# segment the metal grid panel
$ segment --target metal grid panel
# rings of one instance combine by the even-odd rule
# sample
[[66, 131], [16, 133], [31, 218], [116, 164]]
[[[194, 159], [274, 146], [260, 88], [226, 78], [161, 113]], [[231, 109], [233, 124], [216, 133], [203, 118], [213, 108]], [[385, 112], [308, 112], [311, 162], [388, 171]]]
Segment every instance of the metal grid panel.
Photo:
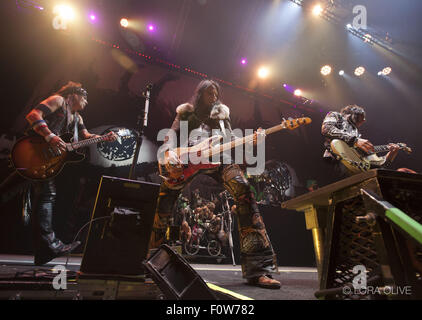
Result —
[[[357, 221], [356, 217], [366, 215], [365, 207], [361, 196], [338, 203], [336, 206], [336, 215], [339, 219], [334, 227], [339, 228], [338, 233], [338, 237], [335, 250], [336, 253], [333, 262], [335, 271], [329, 280], [328, 287], [332, 288], [352, 285], [353, 279], [358, 275], [353, 272], [353, 268], [358, 265], [363, 265], [367, 271], [367, 279], [370, 279], [380, 274], [380, 264], [378, 260], [373, 227], [364, 221]], [[341, 293], [335, 296], [335, 299], [372, 299], [367, 295], [346, 295]]]

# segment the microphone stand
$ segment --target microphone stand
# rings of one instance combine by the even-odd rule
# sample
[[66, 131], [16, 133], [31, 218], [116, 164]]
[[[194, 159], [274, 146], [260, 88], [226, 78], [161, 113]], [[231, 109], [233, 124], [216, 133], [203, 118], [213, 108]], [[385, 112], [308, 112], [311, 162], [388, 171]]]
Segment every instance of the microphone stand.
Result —
[[140, 120], [142, 119], [141, 115], [138, 115], [138, 120], [137, 124], [139, 127], [135, 151], [132, 163], [129, 174], [129, 179], [133, 179], [134, 174], [135, 172], [135, 168], [138, 161], [139, 154], [142, 143], [142, 139], [145, 127], [147, 127], [148, 119], [149, 105], [152, 87], [153, 86], [152, 84], [148, 84], [146, 88], [146, 92], [143, 92], [143, 96], [145, 97], [145, 105], [144, 112], [143, 121]]

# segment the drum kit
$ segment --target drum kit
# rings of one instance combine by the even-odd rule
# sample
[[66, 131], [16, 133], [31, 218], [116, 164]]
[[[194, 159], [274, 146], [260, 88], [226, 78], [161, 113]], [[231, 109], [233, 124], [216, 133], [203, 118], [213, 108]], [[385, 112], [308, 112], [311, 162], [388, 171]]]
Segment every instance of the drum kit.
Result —
[[202, 252], [207, 252], [208, 255], [217, 258], [225, 257], [222, 254], [223, 250], [229, 249], [231, 253], [233, 265], [235, 265], [232, 236], [233, 227], [232, 218], [233, 213], [230, 206], [230, 202], [234, 200], [226, 190], [213, 197], [213, 201], [207, 200], [196, 194], [191, 204], [188, 199], [183, 197], [179, 198], [178, 214], [182, 216], [181, 229], [181, 236], [183, 248], [186, 254], [192, 256], [198, 255]]
[[[222, 256], [222, 252], [226, 249], [230, 250], [233, 263], [235, 265], [232, 234], [233, 228], [233, 216], [235, 209], [233, 198], [227, 190], [211, 196], [211, 200], [204, 199], [199, 194], [199, 190], [194, 190], [191, 202], [186, 197], [180, 197], [177, 206], [177, 214], [182, 217], [181, 228], [181, 235], [182, 243], [185, 253], [191, 256], [197, 255], [201, 252], [205, 252], [209, 255], [217, 258]], [[286, 164], [278, 161], [268, 161], [266, 164], [266, 169], [262, 175], [247, 177], [256, 198], [258, 205], [278, 207], [292, 195], [293, 183], [293, 178], [289, 168]]]

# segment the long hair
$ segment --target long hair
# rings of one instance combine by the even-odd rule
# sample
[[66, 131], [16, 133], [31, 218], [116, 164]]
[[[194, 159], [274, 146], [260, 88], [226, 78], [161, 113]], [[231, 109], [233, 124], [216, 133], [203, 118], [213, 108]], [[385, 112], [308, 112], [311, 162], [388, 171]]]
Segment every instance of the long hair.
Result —
[[87, 93], [85, 89], [82, 88], [82, 84], [77, 82], [69, 81], [69, 82], [58, 90], [58, 91], [54, 94], [59, 95], [65, 98], [70, 95], [72, 94], [76, 94], [81, 95], [87, 97]]
[[350, 120], [351, 118], [352, 122], [356, 124], [357, 123], [359, 118], [365, 119], [366, 118], [366, 114], [364, 109], [362, 107], [355, 105], [348, 105], [341, 109], [341, 114], [346, 115], [350, 115]]
[[191, 103], [194, 107], [195, 108], [197, 107], [200, 101], [205, 90], [211, 86], [214, 86], [217, 91], [218, 97], [217, 103], [221, 102], [220, 101], [221, 95], [221, 91], [220, 87], [218, 83], [212, 80], [202, 80], [197, 86], [195, 90], [194, 94], [191, 99]]

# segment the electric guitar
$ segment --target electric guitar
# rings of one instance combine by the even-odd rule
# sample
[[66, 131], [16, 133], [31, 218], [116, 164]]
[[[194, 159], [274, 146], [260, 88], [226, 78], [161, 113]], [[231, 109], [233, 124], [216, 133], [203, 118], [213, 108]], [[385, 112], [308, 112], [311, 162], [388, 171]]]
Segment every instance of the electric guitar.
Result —
[[[360, 149], [354, 147], [350, 147], [347, 143], [343, 141], [338, 139], [333, 139], [330, 144], [332, 151], [349, 170], [354, 173], [357, 173], [369, 170], [373, 166], [382, 166], [385, 162], [385, 157], [378, 157], [376, 153], [389, 151], [388, 145], [374, 146], [374, 153], [366, 153]], [[410, 154], [413, 150], [403, 143], [396, 143], [400, 148], [400, 150], [403, 150]]]
[[[195, 163], [189, 162], [186, 164], [173, 164], [168, 161], [162, 163], [159, 161], [158, 166], [160, 175], [167, 187], [176, 189], [181, 187], [186, 182], [202, 171], [212, 169], [218, 167], [222, 163], [214, 163], [209, 161], [210, 157], [220, 154], [227, 150], [229, 150], [246, 143], [251, 143], [254, 141], [255, 133], [247, 136], [235, 139], [229, 142], [222, 144], [218, 144], [222, 138], [221, 136], [213, 136], [191, 147], [182, 147], [171, 150], [176, 153], [180, 159], [191, 159], [195, 158]], [[284, 129], [293, 130], [299, 127], [299, 126], [311, 123], [311, 119], [307, 117], [295, 119], [284, 120], [278, 125], [262, 131], [264, 133], [268, 135]], [[169, 154], [167, 150], [166, 155]]]
[[[78, 149], [89, 145], [107, 140], [107, 135], [83, 140], [76, 142], [72, 142], [73, 134], [65, 134], [59, 137], [66, 143], [66, 151], [61, 151], [57, 148], [53, 148], [46, 142], [44, 138], [38, 135], [34, 136], [27, 136], [20, 139], [14, 144], [11, 153], [11, 161], [16, 171], [25, 178], [38, 181], [46, 180], [54, 177], [58, 175], [66, 163], [71, 162], [81, 162], [85, 157], [85, 155], [76, 151]], [[117, 132], [117, 136], [124, 137], [130, 135], [130, 131], [126, 129], [122, 129]]]

